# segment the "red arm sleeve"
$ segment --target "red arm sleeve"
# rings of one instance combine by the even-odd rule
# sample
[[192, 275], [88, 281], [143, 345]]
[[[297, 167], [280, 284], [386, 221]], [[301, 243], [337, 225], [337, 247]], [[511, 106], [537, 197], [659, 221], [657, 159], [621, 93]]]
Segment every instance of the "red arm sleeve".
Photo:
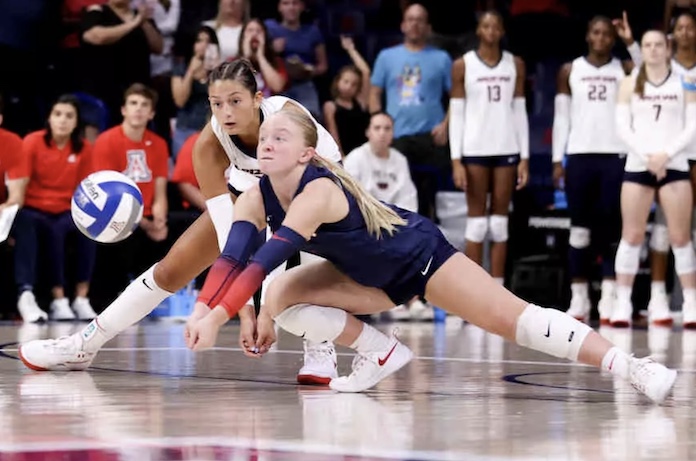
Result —
[[172, 182], [177, 183], [189, 183], [197, 187], [199, 187], [194, 171], [192, 161], [193, 147], [198, 137], [197, 133], [188, 138], [182, 147], [178, 155], [172, 178]]
[[[92, 148], [92, 166], [95, 171], [112, 170], [117, 171], [121, 171], [118, 155], [116, 152], [117, 146], [110, 135], [110, 132], [106, 131], [98, 136]], [[125, 152], [121, 155], [125, 156]]]
[[29, 177], [30, 175], [30, 163], [22, 139], [18, 136], [11, 136], [13, 137], [8, 137], [7, 142], [3, 149], [5, 152], [5, 160], [7, 164], [6, 169], [7, 179], [12, 180]]
[[158, 139], [158, 142], [153, 150], [155, 154], [155, 159], [153, 159], [153, 163], [152, 168], [154, 178], [168, 178], [169, 167], [168, 163], [169, 155], [168, 148], [164, 140]]

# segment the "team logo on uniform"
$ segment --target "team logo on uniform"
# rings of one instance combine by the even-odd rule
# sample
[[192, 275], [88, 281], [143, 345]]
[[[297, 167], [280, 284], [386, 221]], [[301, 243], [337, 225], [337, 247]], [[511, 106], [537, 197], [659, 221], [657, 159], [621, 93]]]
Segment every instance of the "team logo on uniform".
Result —
[[152, 181], [152, 172], [148, 166], [147, 161], [147, 155], [145, 151], [141, 149], [135, 149], [126, 151], [127, 159], [127, 164], [126, 169], [123, 173], [135, 182], [138, 183], [146, 183]]

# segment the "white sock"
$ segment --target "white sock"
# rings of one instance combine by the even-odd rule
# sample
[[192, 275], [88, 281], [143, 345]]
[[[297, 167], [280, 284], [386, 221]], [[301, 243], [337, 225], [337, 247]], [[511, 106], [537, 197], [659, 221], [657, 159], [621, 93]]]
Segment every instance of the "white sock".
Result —
[[355, 350], [360, 354], [364, 354], [372, 352], [380, 352], [385, 350], [389, 347], [390, 338], [383, 333], [368, 324], [363, 324], [363, 330], [353, 344], [348, 347]]
[[610, 298], [614, 296], [616, 292], [616, 284], [615, 280], [606, 279], [601, 282], [601, 298]]
[[589, 299], [589, 290], [587, 282], [575, 282], [571, 284], [571, 291], [573, 299], [578, 297], [584, 299]]
[[124, 330], [142, 319], [155, 309], [161, 302], [172, 294], [159, 287], [154, 281], [154, 265], [131, 282], [121, 295], [116, 298], [99, 316], [83, 329], [80, 335], [82, 337], [84, 350], [90, 352], [96, 352], [109, 340]]
[[494, 281], [500, 285], [504, 285], [504, 278], [502, 277], [493, 277]]
[[618, 348], [614, 346], [606, 354], [602, 359], [601, 368], [606, 371], [608, 371], [613, 375], [628, 380], [629, 378], [629, 366], [630, 356]]
[[632, 293], [632, 286], [617, 285], [616, 292], [617, 302], [622, 303], [631, 303]]
[[665, 296], [666, 294], [666, 283], [663, 281], [653, 281], [651, 284], [651, 298], [658, 296]]

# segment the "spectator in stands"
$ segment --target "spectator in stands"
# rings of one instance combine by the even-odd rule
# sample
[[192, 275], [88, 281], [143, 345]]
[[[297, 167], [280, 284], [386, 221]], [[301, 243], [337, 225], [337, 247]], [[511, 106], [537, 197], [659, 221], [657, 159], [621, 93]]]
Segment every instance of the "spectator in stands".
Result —
[[[24, 201], [24, 195], [27, 177], [22, 164], [23, 156], [23, 146], [22, 139], [14, 133], [0, 127], [0, 177], [4, 183], [0, 187], [0, 212], [8, 206], [17, 205], [21, 206]], [[2, 125], [3, 119], [3, 104], [2, 97], [0, 97], [0, 126]], [[6, 194], [5, 187], [8, 189]]]
[[[418, 206], [417, 191], [411, 177], [408, 162], [405, 156], [390, 146], [393, 140], [393, 119], [383, 111], [371, 115], [366, 133], [367, 142], [349, 152], [345, 160], [345, 169], [362, 184], [365, 189], [379, 200], [415, 212]], [[391, 310], [392, 320], [404, 320], [410, 318], [422, 320], [433, 318], [433, 309], [416, 297], [406, 305], [398, 306]]]
[[263, 21], [254, 17], [248, 21], [243, 27], [239, 42], [240, 56], [251, 61], [256, 71], [257, 90], [263, 93], [264, 97], [268, 97], [281, 92], [286, 88], [287, 82], [287, 72], [284, 61], [273, 50], [271, 38]]
[[180, 0], [133, 0], [132, 5], [137, 8], [140, 4], [149, 4], [153, 11], [152, 18], [162, 37], [163, 47], [161, 53], [151, 53], [150, 58], [150, 70], [153, 88], [158, 94], [158, 102], [154, 122], [154, 131], [169, 142], [172, 136], [170, 120], [176, 115], [176, 108], [172, 99], [171, 81], [174, 61], [173, 56], [174, 36], [177, 29], [180, 16]]
[[[84, 59], [89, 65], [83, 67], [83, 90], [103, 101], [109, 110], [109, 127], [119, 123], [121, 100], [124, 91], [134, 83], [148, 84], [150, 80], [150, 53], [160, 54], [163, 49], [163, 39], [152, 19], [152, 10], [148, 4], [143, 4], [136, 10], [130, 9], [130, 0], [109, 0], [106, 4], [91, 6], [86, 10], [81, 23], [81, 37], [84, 47]], [[94, 120], [85, 120], [88, 124], [99, 126]]]
[[696, 10], [696, 0], [665, 0], [664, 21], [664, 30], [669, 31], [673, 31], [676, 27], [676, 23], [678, 18], [685, 13], [693, 15]]
[[[70, 211], [72, 195], [79, 182], [93, 171], [92, 147], [83, 139], [78, 100], [71, 95], [65, 95], [60, 97], [52, 107], [45, 129], [28, 134], [23, 141], [23, 175], [29, 178], [26, 189], [24, 206], [17, 215], [14, 225], [15, 246], [15, 279], [19, 293], [18, 310], [24, 321], [33, 322], [47, 319], [47, 315], [37, 304], [33, 291], [36, 279], [40, 247], [47, 253], [41, 260], [47, 262], [48, 276], [51, 283], [53, 300], [49, 309], [52, 320], [71, 320], [77, 318], [88, 321], [96, 316], [88, 298], [91, 277], [95, 258], [96, 244], [78, 231], [73, 222]], [[65, 292], [65, 276], [64, 271], [66, 238], [71, 234], [76, 235], [76, 280], [75, 297], [71, 307]]]
[[190, 136], [199, 131], [206, 125], [209, 108], [207, 82], [207, 78], [210, 71], [219, 64], [219, 45], [217, 36], [214, 30], [207, 26], [202, 26], [198, 32], [192, 55], [188, 61], [178, 62], [174, 69], [174, 76], [171, 83], [174, 102], [178, 108], [172, 145], [172, 149], [175, 159], [177, 157], [182, 145]]
[[228, 60], [236, 58], [240, 53], [239, 43], [243, 25], [249, 16], [248, 12], [249, 8], [247, 0], [219, 0], [218, 13], [216, 18], [204, 22], [203, 25], [209, 26], [216, 32], [220, 45], [221, 60]]
[[[98, 137], [94, 146], [94, 164], [96, 170], [113, 170], [122, 172], [136, 183], [142, 192], [144, 209], [141, 223], [132, 236], [122, 242], [105, 247], [113, 270], [117, 271], [114, 277], [122, 277], [138, 273], [141, 267], [149, 266], [163, 254], [168, 233], [167, 218], [168, 209], [167, 192], [168, 162], [168, 149], [164, 140], [146, 127], [153, 118], [158, 96], [152, 89], [141, 84], [135, 84], [126, 90], [122, 109], [123, 121], [119, 126], [107, 130]], [[124, 281], [111, 278], [108, 287], [119, 286]]]
[[[62, 38], [57, 62], [59, 74], [59, 88], [61, 92], [73, 92], [81, 89], [81, 83], [83, 72], [84, 52], [80, 45], [80, 25], [82, 16], [85, 9], [95, 5], [103, 5], [108, 0], [64, 0], [61, 5], [62, 23]], [[85, 115], [83, 110], [82, 117]]]
[[333, 99], [324, 103], [324, 120], [329, 131], [337, 141], [344, 155], [366, 142], [365, 132], [369, 122], [369, 115], [367, 111], [370, 87], [370, 68], [361, 55], [356, 49], [352, 38], [343, 36], [341, 40], [341, 45], [348, 53], [354, 64], [342, 68], [334, 79], [331, 88]]
[[485, 11], [494, 9], [496, 0], [470, 0], [460, 3], [456, 14], [452, 14], [451, 7], [451, 0], [423, 0], [422, 4], [428, 11], [433, 33], [430, 39], [431, 44], [448, 52], [452, 59], [456, 59], [465, 53], [475, 48], [477, 43], [476, 31], [477, 25], [477, 16]]
[[266, 25], [273, 40], [273, 48], [285, 60], [290, 82], [285, 95], [296, 100], [306, 107], [317, 120], [321, 120], [321, 111], [317, 89], [312, 78], [323, 75], [328, 69], [328, 63], [323, 36], [315, 24], [302, 24], [300, 18], [305, 6], [303, 0], [278, 0], [278, 10], [282, 18], [280, 22], [274, 19], [267, 20]]
[[[372, 74], [369, 107], [371, 112], [382, 111], [382, 95], [386, 96], [386, 110], [394, 121], [394, 147], [408, 158], [419, 194], [419, 213], [433, 218], [437, 177], [450, 172], [450, 153], [447, 147], [448, 135], [448, 121], [442, 102], [443, 95], [449, 93], [451, 85], [451, 60], [446, 52], [426, 45], [430, 29], [427, 12], [421, 4], [413, 4], [405, 10], [401, 27], [404, 37], [404, 44], [382, 50], [377, 57]], [[416, 169], [420, 166], [437, 169], [443, 174], [421, 173]]]
[[193, 147], [201, 134], [197, 132], [190, 136], [183, 144], [176, 160], [176, 164], [172, 175], [171, 182], [177, 184], [181, 196], [183, 200], [183, 208], [202, 212], [206, 210], [205, 198], [201, 192], [197, 179], [194, 172], [192, 159], [193, 153]]

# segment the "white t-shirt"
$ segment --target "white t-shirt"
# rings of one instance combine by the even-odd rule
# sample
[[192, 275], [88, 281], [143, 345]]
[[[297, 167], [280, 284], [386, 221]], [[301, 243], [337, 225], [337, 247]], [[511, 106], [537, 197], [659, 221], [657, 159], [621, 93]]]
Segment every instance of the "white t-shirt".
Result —
[[232, 27], [230, 26], [221, 25], [219, 28], [215, 29], [216, 23], [216, 19], [206, 21], [202, 24], [213, 28], [216, 32], [220, 48], [221, 60], [225, 61], [229, 59], [236, 58], [239, 54], [239, 41], [242, 29], [242, 25]]
[[374, 154], [368, 142], [351, 151], [345, 159], [344, 164], [345, 169], [360, 182], [363, 187], [377, 199], [410, 211], [416, 212], [418, 207], [417, 190], [411, 178], [408, 162], [405, 156], [395, 149], [390, 148], [388, 158], [381, 158]]

